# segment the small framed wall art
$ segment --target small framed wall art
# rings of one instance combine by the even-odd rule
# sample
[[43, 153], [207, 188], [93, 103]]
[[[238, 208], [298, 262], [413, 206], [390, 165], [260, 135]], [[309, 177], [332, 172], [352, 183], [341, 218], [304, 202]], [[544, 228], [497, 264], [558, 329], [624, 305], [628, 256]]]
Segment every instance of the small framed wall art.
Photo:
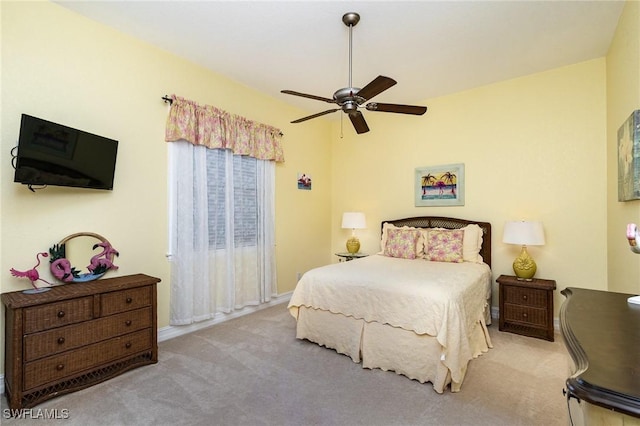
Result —
[[305, 190], [311, 190], [312, 188], [312, 181], [311, 176], [305, 173], [298, 173], [297, 184], [298, 189]]
[[460, 206], [464, 205], [464, 163], [422, 167], [415, 169], [415, 206]]

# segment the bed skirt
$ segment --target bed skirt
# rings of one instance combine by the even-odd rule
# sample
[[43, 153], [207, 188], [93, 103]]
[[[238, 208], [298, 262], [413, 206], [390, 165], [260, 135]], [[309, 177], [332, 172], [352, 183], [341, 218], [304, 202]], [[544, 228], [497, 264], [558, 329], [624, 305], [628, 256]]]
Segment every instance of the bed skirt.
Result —
[[[376, 322], [370, 322], [323, 310], [300, 306], [297, 310], [297, 325], [296, 338], [304, 339], [335, 350], [350, 357], [356, 363], [362, 363], [362, 367], [372, 369], [376, 368], [388, 371], [392, 371], [423, 383], [431, 382], [436, 392], [443, 393], [449, 384], [452, 392], [460, 391], [462, 382], [452, 382], [450, 371], [441, 360], [442, 347], [435, 337], [427, 335], [419, 335], [414, 332]], [[476, 322], [468, 336], [474, 359], [492, 347], [485, 320], [483, 319]], [[462, 370], [466, 373], [466, 364]], [[290, 310], [293, 315], [295, 311]]]

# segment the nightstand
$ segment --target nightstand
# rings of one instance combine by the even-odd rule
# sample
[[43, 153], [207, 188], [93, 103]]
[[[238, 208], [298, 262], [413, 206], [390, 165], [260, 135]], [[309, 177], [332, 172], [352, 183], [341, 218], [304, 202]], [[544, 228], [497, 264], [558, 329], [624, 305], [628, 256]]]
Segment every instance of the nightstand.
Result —
[[336, 253], [335, 255], [339, 257], [340, 262], [344, 261], [348, 261], [359, 258], [366, 257], [368, 256], [368, 254], [357, 252], [359, 253], [340, 252], [342, 253]]
[[514, 276], [502, 275], [496, 280], [499, 284], [499, 330], [547, 340], [554, 341], [553, 311], [554, 312], [553, 294], [557, 283], [553, 280], [539, 279], [535, 278], [529, 281], [518, 279]]

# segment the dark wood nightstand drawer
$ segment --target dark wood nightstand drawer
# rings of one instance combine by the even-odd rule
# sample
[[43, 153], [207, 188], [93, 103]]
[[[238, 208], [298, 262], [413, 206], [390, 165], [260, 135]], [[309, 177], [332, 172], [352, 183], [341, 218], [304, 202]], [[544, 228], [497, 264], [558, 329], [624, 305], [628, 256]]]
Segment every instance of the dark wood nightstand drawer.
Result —
[[518, 322], [527, 325], [537, 325], [543, 327], [547, 326], [547, 309], [534, 308], [520, 305], [506, 304], [505, 302], [504, 307], [505, 313], [504, 311], [505, 320], [508, 321]]
[[510, 286], [505, 284], [504, 293], [504, 302], [509, 303], [527, 306], [545, 308], [547, 305], [547, 291], [543, 290]]

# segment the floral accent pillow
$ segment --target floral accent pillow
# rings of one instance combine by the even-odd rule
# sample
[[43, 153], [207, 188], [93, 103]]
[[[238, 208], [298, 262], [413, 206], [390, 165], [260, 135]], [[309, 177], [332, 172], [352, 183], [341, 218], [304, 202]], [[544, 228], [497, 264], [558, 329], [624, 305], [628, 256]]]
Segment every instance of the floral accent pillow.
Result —
[[427, 251], [425, 255], [426, 259], [431, 261], [460, 263], [463, 262], [463, 247], [464, 231], [460, 229], [455, 230], [429, 230], [427, 236]]
[[384, 255], [391, 257], [410, 259], [415, 259], [417, 256], [416, 246], [419, 238], [419, 232], [414, 229], [392, 228], [387, 229], [387, 237], [384, 249]]
[[416, 258], [420, 258], [424, 257], [424, 249], [425, 235], [421, 232], [420, 232], [422, 228], [408, 227], [410, 226], [397, 227], [390, 223], [385, 222], [383, 226], [382, 234], [381, 239], [381, 250], [379, 254], [385, 255], [385, 251], [388, 237], [388, 233], [390, 229], [395, 229], [410, 230], [418, 233], [418, 238], [416, 244]]

